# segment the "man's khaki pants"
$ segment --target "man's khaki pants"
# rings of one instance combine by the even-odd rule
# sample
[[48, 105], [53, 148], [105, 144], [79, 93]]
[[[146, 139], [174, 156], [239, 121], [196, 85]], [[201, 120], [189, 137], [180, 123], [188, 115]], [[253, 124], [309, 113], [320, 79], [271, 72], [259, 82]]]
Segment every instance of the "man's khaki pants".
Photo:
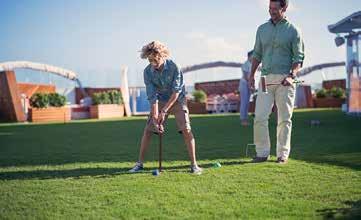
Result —
[[[295, 85], [290, 86], [276, 85], [268, 85], [267, 87], [268, 93], [263, 93], [259, 88], [256, 103], [254, 126], [254, 142], [256, 146], [257, 157], [268, 157], [270, 154], [270, 147], [271, 147], [269, 134], [268, 121], [275, 101], [278, 111], [277, 138], [277, 157], [281, 157], [283, 159], [288, 159], [290, 152], [291, 135], [292, 123], [291, 119], [294, 106], [295, 94]], [[266, 76], [266, 84], [273, 84], [280, 83], [287, 75], [275, 74], [270, 74]]]

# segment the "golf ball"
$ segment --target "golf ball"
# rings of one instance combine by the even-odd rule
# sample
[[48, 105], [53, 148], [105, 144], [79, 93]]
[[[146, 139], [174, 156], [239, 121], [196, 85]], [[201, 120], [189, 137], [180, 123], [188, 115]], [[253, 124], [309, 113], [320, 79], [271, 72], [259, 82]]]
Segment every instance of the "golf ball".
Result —
[[157, 169], [152, 171], [152, 175], [157, 176], [159, 175], [159, 170]]
[[218, 162], [214, 163], [213, 167], [214, 165], [214, 168], [220, 168], [221, 166], [222, 165]]

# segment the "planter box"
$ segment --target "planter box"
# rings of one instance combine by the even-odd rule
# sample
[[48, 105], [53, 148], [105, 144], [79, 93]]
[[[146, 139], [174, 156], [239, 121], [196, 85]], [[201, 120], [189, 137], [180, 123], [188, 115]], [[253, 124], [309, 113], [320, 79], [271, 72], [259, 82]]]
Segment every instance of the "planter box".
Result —
[[67, 122], [71, 120], [71, 117], [70, 108], [64, 107], [50, 107], [46, 108], [30, 108], [29, 111], [29, 120], [32, 122]]
[[314, 107], [319, 108], [331, 107], [335, 108], [339, 108], [345, 103], [345, 99], [341, 98], [314, 98]]
[[189, 111], [190, 114], [207, 114], [206, 103], [201, 103], [190, 101], [188, 101], [187, 104]]
[[107, 104], [103, 105], [95, 105], [90, 107], [90, 117], [92, 118], [99, 119], [110, 118], [119, 117], [123, 117], [124, 115], [124, 105], [110, 104]]

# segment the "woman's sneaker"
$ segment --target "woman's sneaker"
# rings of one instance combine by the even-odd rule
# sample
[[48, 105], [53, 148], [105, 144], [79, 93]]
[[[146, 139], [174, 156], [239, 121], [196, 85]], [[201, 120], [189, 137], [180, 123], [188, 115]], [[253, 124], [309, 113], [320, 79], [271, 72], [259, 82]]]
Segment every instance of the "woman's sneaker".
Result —
[[197, 166], [191, 166], [191, 173], [194, 174], [198, 175], [202, 174], [203, 169]]
[[145, 168], [143, 168], [143, 164], [139, 162], [136, 162], [135, 166], [127, 172], [132, 173], [136, 173], [141, 171]]

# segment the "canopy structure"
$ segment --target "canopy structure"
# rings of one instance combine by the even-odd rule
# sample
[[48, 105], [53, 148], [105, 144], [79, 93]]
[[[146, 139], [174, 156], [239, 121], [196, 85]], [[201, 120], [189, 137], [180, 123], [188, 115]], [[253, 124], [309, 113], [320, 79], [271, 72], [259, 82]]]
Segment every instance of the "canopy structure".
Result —
[[85, 105], [91, 105], [91, 98], [87, 94], [83, 88], [80, 81], [77, 77], [76, 73], [70, 70], [46, 64], [24, 61], [13, 61], [11, 62], [6, 62], [0, 63], [0, 119], [12, 121], [26, 121], [25, 110], [23, 108], [19, 94], [15, 74], [15, 69], [29, 69], [44, 72], [51, 73], [65, 78], [76, 82], [84, 96], [83, 103]]
[[350, 15], [336, 23], [328, 26], [328, 30], [332, 33], [337, 34], [337, 36], [335, 39], [336, 46], [341, 46], [346, 42], [346, 68], [347, 78], [346, 76], [347, 84], [347, 113], [361, 115], [361, 69], [360, 65], [361, 57], [361, 47], [360, 43], [361, 39], [361, 10]]
[[182, 68], [182, 72], [185, 73], [189, 72], [194, 71], [211, 68], [222, 67], [234, 67], [238, 68], [242, 67], [243, 64], [242, 63], [234, 62], [214, 61], [216, 62], [210, 62], [206, 63], [198, 64], [187, 66]]
[[[217, 62], [211, 62], [187, 66], [182, 68], [183, 73], [186, 73], [199, 70], [212, 68], [225, 67], [233, 67], [238, 68], [242, 67], [243, 63], [233, 62], [215, 61]], [[345, 62], [333, 62], [329, 63], [323, 63], [303, 68], [299, 71], [298, 76], [304, 76], [309, 74], [315, 71], [320, 70], [327, 68], [331, 68], [336, 67], [345, 66]]]
[[33, 62], [25, 61], [9, 61], [11, 62], [6, 62], [0, 63], [0, 72], [10, 71], [14, 71], [17, 69], [29, 69], [43, 72], [52, 73], [59, 76], [63, 77], [67, 79], [75, 81], [80, 89], [80, 90], [85, 98], [84, 99], [84, 104], [86, 105], [90, 105], [90, 99], [85, 91], [82, 86], [81, 81], [77, 78], [77, 74], [73, 71], [59, 67], [58, 67], [51, 65]]
[[77, 74], [73, 71], [54, 66], [51, 65], [38, 63], [25, 61], [15, 61], [11, 62], [6, 62], [0, 63], [0, 72], [7, 71], [13, 71], [16, 69], [30, 69], [45, 72], [53, 73], [55, 74], [71, 80], [76, 80], [77, 78]]
[[354, 32], [358, 29], [361, 29], [361, 11], [357, 11], [359, 12], [356, 12], [347, 17], [336, 23], [328, 26], [328, 30], [332, 33], [337, 33], [335, 34], [342, 33], [350, 33]]

